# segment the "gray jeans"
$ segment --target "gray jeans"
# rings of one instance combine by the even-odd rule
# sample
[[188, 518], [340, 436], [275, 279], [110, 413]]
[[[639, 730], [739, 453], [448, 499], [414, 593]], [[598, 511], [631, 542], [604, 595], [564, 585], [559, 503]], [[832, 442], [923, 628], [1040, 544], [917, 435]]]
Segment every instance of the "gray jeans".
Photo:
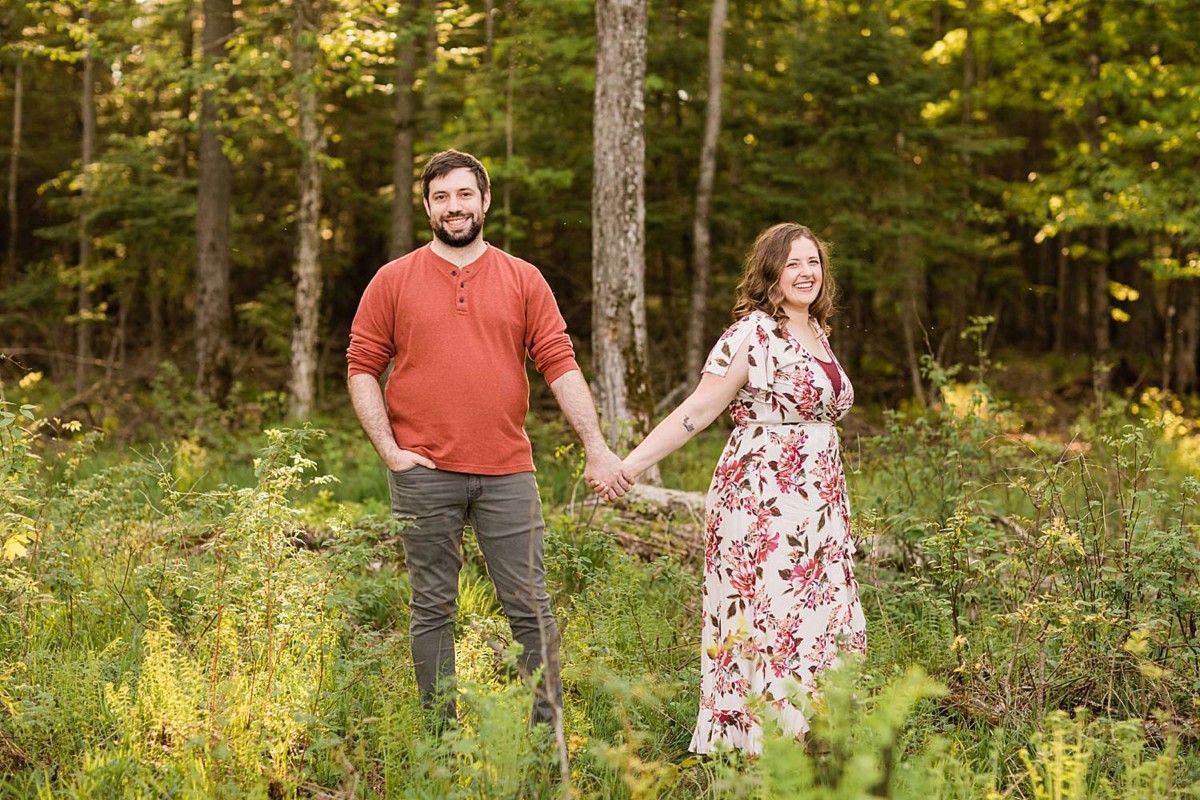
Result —
[[522, 666], [531, 675], [545, 662], [544, 680], [535, 693], [532, 721], [552, 723], [562, 703], [559, 669], [559, 633], [546, 590], [543, 556], [544, 524], [536, 482], [532, 471], [495, 477], [451, 472], [417, 466], [398, 473], [388, 473], [393, 514], [412, 523], [401, 533], [412, 591], [410, 632], [416, 679], [424, 705], [452, 719], [456, 716], [452, 681], [455, 671], [454, 619], [457, 612], [458, 577], [462, 564], [462, 537], [465, 523], [472, 525], [499, 601], [507, 616], [514, 639], [523, 645]]

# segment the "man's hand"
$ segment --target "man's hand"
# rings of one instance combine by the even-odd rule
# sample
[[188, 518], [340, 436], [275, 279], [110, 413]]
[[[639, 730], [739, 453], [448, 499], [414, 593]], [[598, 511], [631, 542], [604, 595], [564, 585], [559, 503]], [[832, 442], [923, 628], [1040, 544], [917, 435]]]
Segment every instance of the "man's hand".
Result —
[[399, 472], [418, 465], [436, 469], [436, 465], [429, 459], [417, 453], [402, 449], [397, 443], [391, 426], [385, 401], [377, 376], [366, 374], [356, 374], [349, 377], [348, 388], [354, 409], [364, 430], [382, 461], [390, 471]]
[[386, 467], [393, 472], [400, 472], [419, 465], [431, 469], [436, 469], [435, 464], [429, 459], [417, 453], [397, 448], [384, 459]]
[[588, 455], [584, 473], [584, 480], [592, 490], [603, 499], [610, 502], [624, 495], [634, 483], [622, 469], [623, 465], [621, 459], [606, 446], [603, 449]]

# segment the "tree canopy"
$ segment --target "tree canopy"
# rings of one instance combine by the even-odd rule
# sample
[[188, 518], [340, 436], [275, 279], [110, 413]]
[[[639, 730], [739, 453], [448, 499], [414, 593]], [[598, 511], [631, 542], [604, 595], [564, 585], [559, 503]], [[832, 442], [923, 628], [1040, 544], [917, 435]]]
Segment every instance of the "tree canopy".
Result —
[[[210, 97], [221, 151], [230, 165], [229, 300], [233, 330], [232, 375], [285, 387], [293, 334], [302, 170], [321, 169], [317, 253], [322, 281], [315, 355], [318, 375], [337, 375], [348, 325], [362, 288], [390, 253], [396, 207], [412, 213], [417, 245], [429, 239], [415, 183], [427, 156], [451, 145], [480, 155], [496, 182], [487, 238], [543, 269], [583, 352], [591, 338], [593, 124], [597, 34], [593, 4], [582, 0], [312, 0], [301, 34], [292, 3], [232, 2], [232, 32], [219, 37], [220, 58], [206, 57], [202, 40], [208, 6], [196, 0], [8, 0], [0, 5], [0, 148], [8, 176], [0, 296], [0, 349], [64, 378], [82, 361], [97, 374], [151, 372], [162, 358], [194, 370], [198, 344], [197, 217], [205, 99]], [[1025, 352], [1088, 356], [1121, 380], [1195, 391], [1200, 333], [1200, 210], [1200, 44], [1200, 8], [1185, 0], [921, 0], [730, 0], [724, 27], [723, 94], [709, 222], [712, 267], [704, 341], [712, 342], [727, 321], [743, 253], [758, 230], [783, 219], [800, 220], [831, 241], [842, 298], [833, 340], [868, 397], [889, 402], [923, 392], [922, 355], [948, 363], [970, 354], [960, 335], [975, 315], [995, 317], [994, 344]], [[685, 379], [695, 216], [707, 106], [710, 3], [658, 0], [648, 5], [645, 83], [645, 297], [652, 392], [659, 398]], [[96, 121], [94, 153], [84, 158], [85, 78], [89, 73]], [[318, 102], [307, 113], [299, 99], [311, 90]], [[80, 326], [89, 326], [90, 351], [81, 350]]]

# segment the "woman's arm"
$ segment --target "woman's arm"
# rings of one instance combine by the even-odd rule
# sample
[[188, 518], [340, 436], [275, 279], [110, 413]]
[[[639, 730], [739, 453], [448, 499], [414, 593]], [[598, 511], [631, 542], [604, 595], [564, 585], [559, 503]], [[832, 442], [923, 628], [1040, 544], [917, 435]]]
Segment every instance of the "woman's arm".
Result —
[[697, 388], [648, 435], [624, 460], [624, 472], [631, 480], [689, 441], [694, 435], [708, 426], [731, 403], [738, 391], [748, 381], [747, 342], [743, 343], [731, 361], [727, 374], [720, 376], [707, 372], [703, 374]]

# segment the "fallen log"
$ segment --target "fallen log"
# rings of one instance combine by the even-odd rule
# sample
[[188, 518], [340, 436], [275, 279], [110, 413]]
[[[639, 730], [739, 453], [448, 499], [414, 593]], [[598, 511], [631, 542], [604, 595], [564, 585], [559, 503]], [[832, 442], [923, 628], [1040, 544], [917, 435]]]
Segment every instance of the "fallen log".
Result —
[[685, 562], [702, 557], [704, 542], [704, 494], [651, 486], [635, 485], [625, 496], [613, 504], [620, 522], [611, 532], [625, 551], [649, 561], [668, 554]]

